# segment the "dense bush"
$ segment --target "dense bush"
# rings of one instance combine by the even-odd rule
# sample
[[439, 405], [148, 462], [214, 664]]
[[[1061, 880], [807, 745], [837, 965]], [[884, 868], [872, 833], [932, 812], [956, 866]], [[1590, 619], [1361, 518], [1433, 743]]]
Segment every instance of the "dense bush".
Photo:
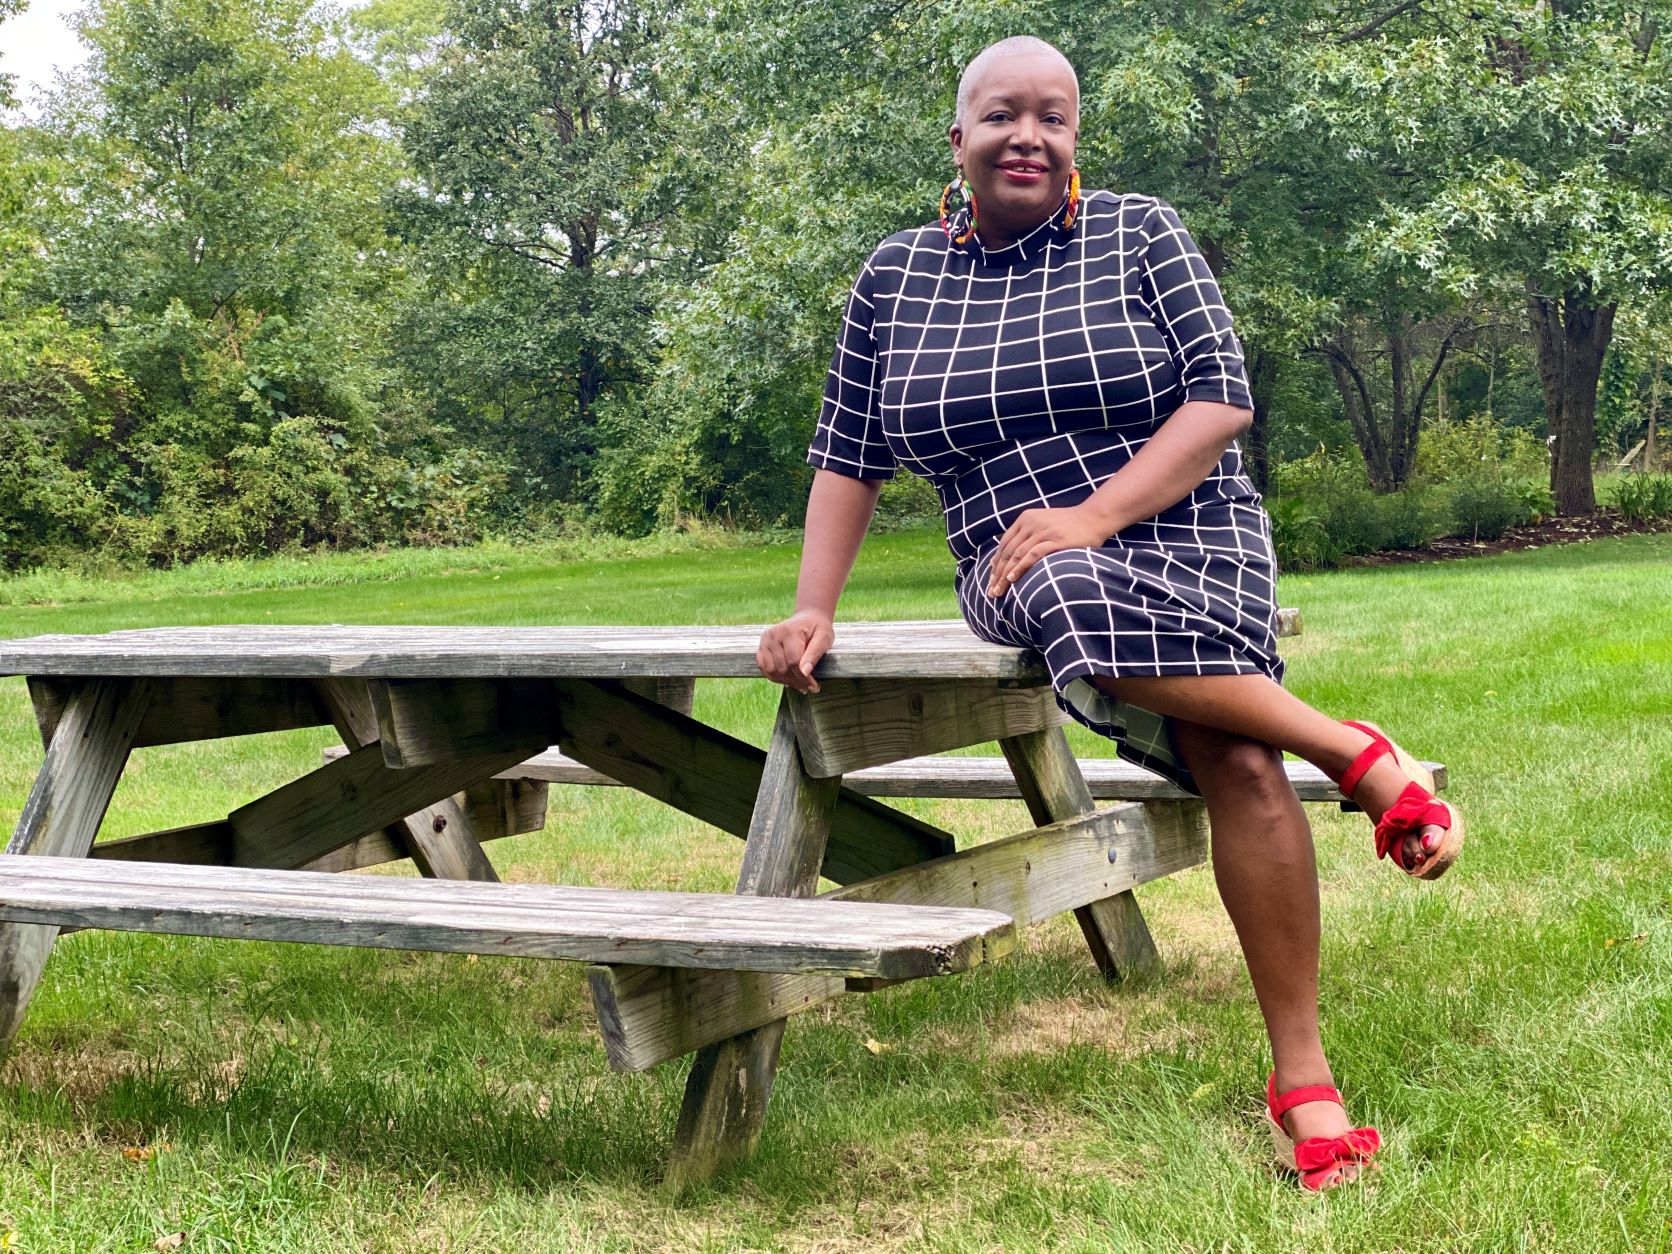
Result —
[[1271, 518], [1273, 546], [1280, 568], [1291, 571], [1304, 571], [1336, 565], [1340, 558], [1340, 552], [1331, 542], [1322, 519], [1302, 497], [1275, 498], [1266, 503]]
[[1436, 486], [1445, 497], [1450, 533], [1473, 540], [1496, 540], [1512, 527], [1535, 521], [1553, 511], [1554, 503], [1546, 483], [1549, 461], [1544, 444], [1526, 429], [1500, 427], [1489, 415], [1478, 415], [1467, 420], [1435, 424], [1424, 432], [1419, 451], [1419, 481]]
[[504, 467], [474, 450], [457, 451], [417, 465], [374, 447], [355, 447], [331, 424], [317, 418], [297, 417], [276, 422], [264, 440], [236, 446], [224, 459], [207, 458], [198, 451], [172, 444], [146, 449], [148, 480], [156, 485], [156, 509], [115, 516], [107, 552], [119, 560], [163, 566], [207, 556], [230, 557], [308, 548], [343, 548], [382, 543], [458, 544], [478, 540], [508, 477]]
[[[1431, 488], [1417, 487], [1386, 495], [1373, 493], [1356, 452], [1329, 452], [1321, 448], [1309, 456], [1279, 467], [1276, 477], [1278, 499], [1286, 503], [1274, 508], [1274, 525], [1286, 528], [1285, 542], [1309, 565], [1330, 565], [1342, 558], [1389, 549], [1421, 547], [1446, 532], [1449, 518], [1443, 503]], [[1292, 520], [1307, 519], [1305, 523], [1277, 523], [1277, 516], [1285, 511]]]
[[1534, 522], [1554, 511], [1554, 503], [1545, 482], [1543, 445], [1525, 432], [1502, 432], [1485, 420], [1439, 425], [1432, 445], [1423, 444], [1424, 475], [1401, 492], [1379, 495], [1372, 491], [1356, 453], [1320, 450], [1279, 467], [1275, 477], [1277, 494], [1269, 503], [1279, 564], [1292, 571], [1338, 565], [1343, 558], [1381, 551], [1420, 548], [1445, 535], [1492, 541], [1514, 526]]
[[885, 525], [906, 523], [940, 516], [942, 512], [940, 499], [936, 491], [927, 481], [916, 475], [901, 470], [894, 478], [884, 483], [879, 494], [876, 516], [878, 523]]
[[1510, 527], [1526, 521], [1526, 507], [1521, 485], [1500, 476], [1478, 475], [1469, 478], [1459, 479], [1448, 484], [1451, 514], [1457, 534], [1476, 540], [1494, 540], [1500, 538]]
[[1501, 426], [1491, 415], [1479, 414], [1464, 420], [1432, 423], [1422, 431], [1417, 458], [1417, 473], [1422, 482], [1439, 483], [1475, 478], [1484, 473], [1515, 480], [1548, 478], [1548, 452], [1543, 441], [1526, 428]]
[[7, 571], [62, 561], [97, 544], [106, 518], [105, 502], [93, 488], [86, 472], [65, 465], [29, 426], [14, 419], [0, 418], [0, 565]]
[[1424, 547], [1439, 537], [1449, 534], [1452, 528], [1452, 512], [1443, 493], [1424, 485], [1416, 485], [1399, 492], [1377, 497], [1374, 506], [1376, 549], [1411, 549]]

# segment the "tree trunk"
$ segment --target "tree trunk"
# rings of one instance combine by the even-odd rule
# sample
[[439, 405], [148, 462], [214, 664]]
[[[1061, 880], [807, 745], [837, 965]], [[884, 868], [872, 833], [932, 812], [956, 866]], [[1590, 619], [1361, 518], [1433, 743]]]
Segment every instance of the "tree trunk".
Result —
[[1367, 382], [1346, 342], [1329, 341], [1318, 349], [1328, 362], [1351, 430], [1365, 462], [1367, 475], [1374, 490], [1384, 492], [1392, 490], [1388, 451], [1375, 412]]
[[1529, 279], [1529, 307], [1552, 452], [1551, 485], [1558, 513], [1565, 515], [1587, 515], [1596, 511], [1593, 475], [1597, 391], [1602, 365], [1612, 334], [1616, 305], [1596, 303], [1588, 284], [1577, 285], [1553, 298], [1535, 292]]
[[581, 277], [575, 308], [581, 329], [578, 334], [574, 362], [576, 408], [575, 421], [575, 439], [589, 452], [594, 444], [595, 412], [606, 383], [603, 361], [590, 325], [592, 310], [592, 286], [597, 281], [596, 264], [599, 218], [593, 212], [569, 229], [571, 248], [570, 266], [573, 273]]
[[1274, 353], [1253, 347], [1246, 356], [1253, 411], [1253, 419], [1245, 440], [1245, 458], [1249, 476], [1257, 491], [1264, 495], [1270, 490], [1269, 426], [1270, 406], [1278, 375], [1278, 358]]
[[1657, 436], [1658, 409], [1660, 396], [1662, 363], [1661, 355], [1657, 351], [1652, 358], [1649, 408], [1644, 448], [1644, 467], [1647, 472], [1654, 473], [1658, 467]]
[[1388, 320], [1385, 330], [1390, 355], [1391, 397], [1387, 437], [1388, 475], [1390, 490], [1402, 489], [1413, 470], [1420, 411], [1414, 401], [1412, 384], [1413, 326], [1410, 316], [1402, 313]]

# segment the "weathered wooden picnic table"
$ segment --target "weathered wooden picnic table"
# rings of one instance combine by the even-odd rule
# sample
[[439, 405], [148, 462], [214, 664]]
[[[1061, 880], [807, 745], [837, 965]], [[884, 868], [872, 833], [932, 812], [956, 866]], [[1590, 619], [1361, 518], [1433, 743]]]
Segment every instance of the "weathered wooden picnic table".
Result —
[[[1038, 655], [979, 641], [960, 622], [846, 623], [818, 671], [818, 694], [783, 693], [765, 751], [691, 716], [695, 679], [759, 678], [754, 659], [760, 628], [223, 626], [0, 641], [0, 673], [25, 675], [47, 754], [0, 868], [0, 1049], [14, 1037], [59, 929], [86, 927], [565, 958], [586, 961], [606, 1053], [616, 1069], [639, 1069], [695, 1051], [669, 1171], [694, 1180], [749, 1152], [762, 1128], [786, 1016], [849, 991], [970, 968], [1009, 949], [1016, 928], [1073, 910], [1098, 964], [1111, 977], [1153, 963], [1156, 953], [1131, 889], [1205, 858], [1205, 822], [1199, 804], [1178, 798], [1097, 808], [1068, 743]], [[736, 896], [497, 884], [482, 839], [543, 826], [545, 784], [518, 767], [554, 745], [569, 762], [636, 789], [745, 840]], [[334, 725], [345, 751], [309, 774], [231, 812], [189, 826], [95, 844], [97, 831], [132, 749], [318, 725]], [[952, 834], [842, 785], [843, 776], [996, 739], [1037, 826], [1012, 837], [959, 850]], [[342, 877], [333, 873], [411, 857], [427, 880]]]

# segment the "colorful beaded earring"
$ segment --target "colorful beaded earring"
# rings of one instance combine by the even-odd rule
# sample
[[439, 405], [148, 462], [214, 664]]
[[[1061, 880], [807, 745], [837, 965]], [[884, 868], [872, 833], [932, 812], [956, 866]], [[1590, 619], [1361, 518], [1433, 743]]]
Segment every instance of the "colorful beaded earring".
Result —
[[[944, 187], [940, 203], [940, 225], [951, 242], [961, 245], [966, 243], [975, 236], [977, 222], [977, 199], [960, 169], [956, 178]], [[953, 222], [957, 215], [964, 212], [968, 213], [968, 221], [964, 229], [955, 234]], [[949, 202], [955, 192], [961, 194], [965, 202], [964, 206], [955, 211], [950, 209]]]
[[1067, 208], [1062, 224], [1063, 231], [1071, 231], [1074, 226], [1080, 205], [1080, 190], [1081, 184], [1080, 173], [1076, 165], [1071, 171], [1067, 200]]

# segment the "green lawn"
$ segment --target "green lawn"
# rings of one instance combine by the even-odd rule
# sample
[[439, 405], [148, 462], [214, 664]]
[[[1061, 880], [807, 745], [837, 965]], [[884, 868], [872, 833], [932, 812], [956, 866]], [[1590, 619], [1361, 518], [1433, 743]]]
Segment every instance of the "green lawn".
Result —
[[[1465, 562], [1286, 579], [1281, 601], [1304, 608], [1306, 633], [1286, 646], [1293, 689], [1330, 712], [1378, 720], [1418, 753], [1447, 762], [1471, 832], [1461, 865], [1435, 886], [1411, 882], [1374, 860], [1365, 819], [1313, 807], [1325, 890], [1325, 1035], [1354, 1114], [1383, 1128], [1385, 1167], [1365, 1186], [1311, 1199], [1274, 1171], [1259, 1111], [1267, 1058], [1251, 994], [1205, 868], [1140, 891], [1167, 970], [1139, 987], [1102, 986], [1071, 921], [1035, 929], [1017, 958], [972, 975], [905, 986], [794, 1021], [761, 1155], [746, 1172], [682, 1198], [658, 1182], [684, 1079], [676, 1063], [637, 1077], [610, 1074], [595, 1036], [580, 968], [553, 963], [88, 933], [61, 942], [0, 1081], [0, 1249], [141, 1251], [183, 1229], [188, 1250], [1172, 1250], [1666, 1249], [1672, 1234], [1672, 536], [1658, 534]], [[797, 549], [680, 543], [577, 562], [527, 549], [318, 561], [168, 573], [105, 586], [44, 580], [0, 590], [0, 636], [187, 623], [294, 622], [543, 623], [764, 622], [787, 609]], [[725, 890], [735, 872], [738, 842], [621, 790], [554, 789], [549, 830], [489, 847], [506, 878]], [[105, 829], [115, 837], [215, 817], [318, 761], [320, 730], [140, 752]], [[871, 540], [843, 608], [849, 618], [954, 617], [949, 559], [937, 534], [920, 530]], [[41, 754], [23, 686], [0, 680], [0, 805], [14, 822]], [[699, 685], [698, 714], [764, 743], [775, 695], [764, 681]], [[974, 840], [1029, 826], [1020, 803], [901, 803]], [[1076, 730], [1082, 754], [1105, 749]]]

